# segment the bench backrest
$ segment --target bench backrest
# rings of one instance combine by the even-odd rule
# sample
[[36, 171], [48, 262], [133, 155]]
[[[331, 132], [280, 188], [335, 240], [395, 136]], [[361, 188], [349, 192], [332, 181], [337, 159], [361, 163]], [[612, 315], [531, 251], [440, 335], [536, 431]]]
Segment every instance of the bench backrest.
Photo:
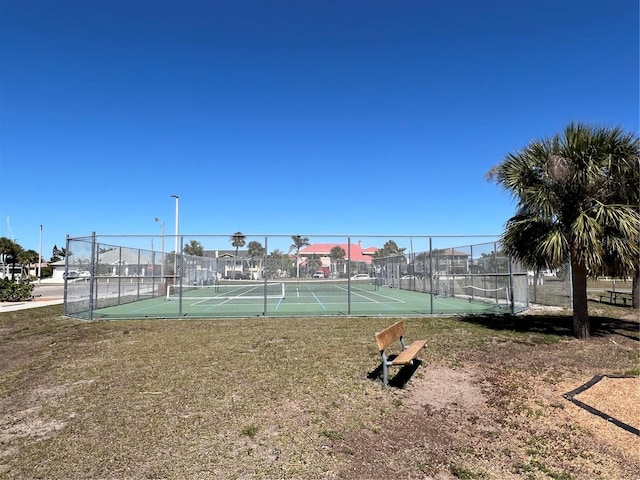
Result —
[[388, 345], [389, 345], [401, 337], [405, 335], [405, 327], [403, 321], [400, 321], [387, 328], [382, 331], [375, 334], [375, 337], [377, 344], [379, 350], [382, 351], [386, 349]]

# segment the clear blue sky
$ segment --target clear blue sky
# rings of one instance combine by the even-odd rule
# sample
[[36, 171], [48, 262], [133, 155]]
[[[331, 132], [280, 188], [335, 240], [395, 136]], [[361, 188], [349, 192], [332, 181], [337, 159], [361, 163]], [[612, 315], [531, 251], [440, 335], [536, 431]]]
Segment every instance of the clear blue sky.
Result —
[[43, 224], [43, 256], [49, 259], [53, 245], [64, 246], [66, 234], [158, 233], [157, 216], [172, 230], [176, 204], [171, 194], [180, 195], [180, 233], [314, 234], [319, 233], [418, 235], [501, 233], [515, 206], [509, 195], [483, 178], [486, 172], [508, 154], [536, 138], [553, 135], [573, 121], [638, 131], [639, 77], [638, 0], [333, 1], [99, 0], [0, 0], [0, 233], [37, 252]]

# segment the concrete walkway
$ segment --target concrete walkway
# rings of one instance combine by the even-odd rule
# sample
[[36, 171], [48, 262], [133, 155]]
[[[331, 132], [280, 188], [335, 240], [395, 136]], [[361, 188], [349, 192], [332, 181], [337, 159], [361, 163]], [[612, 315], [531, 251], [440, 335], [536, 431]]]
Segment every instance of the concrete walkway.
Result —
[[41, 284], [34, 284], [34, 289], [33, 294], [35, 298], [33, 300], [20, 302], [0, 302], [0, 313], [4, 312], [21, 310], [59, 304], [63, 304], [64, 292], [64, 285], [65, 284], [42, 280]]
[[0, 313], [40, 307], [51, 305], [62, 304], [64, 299], [34, 299], [34, 300], [22, 302], [0, 302]]

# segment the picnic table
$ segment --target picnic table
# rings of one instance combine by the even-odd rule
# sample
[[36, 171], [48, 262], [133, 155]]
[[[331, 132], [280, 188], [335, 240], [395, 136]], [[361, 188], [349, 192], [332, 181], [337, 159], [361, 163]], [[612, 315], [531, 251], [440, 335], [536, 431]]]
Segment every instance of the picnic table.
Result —
[[609, 295], [610, 301], [609, 303], [613, 304], [617, 303], [618, 298], [622, 299], [625, 306], [627, 305], [627, 301], [632, 301], [631, 291], [623, 290], [606, 290], [605, 292]]

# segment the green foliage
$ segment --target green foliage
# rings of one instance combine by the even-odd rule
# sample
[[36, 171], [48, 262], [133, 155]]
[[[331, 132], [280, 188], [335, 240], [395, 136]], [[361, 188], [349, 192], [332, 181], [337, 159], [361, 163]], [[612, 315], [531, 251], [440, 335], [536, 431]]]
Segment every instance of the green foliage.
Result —
[[332, 441], [340, 441], [343, 439], [343, 435], [339, 432], [332, 430], [322, 430], [321, 435]]
[[450, 471], [454, 477], [463, 480], [468, 480], [482, 478], [485, 476], [481, 472], [477, 472], [468, 468], [460, 464], [454, 463], [450, 465]]
[[9, 278], [0, 279], [0, 301], [7, 302], [16, 302], [28, 300], [32, 298], [32, 294], [34, 287], [31, 283], [25, 280], [13, 281]]
[[507, 155], [503, 161], [488, 173], [488, 177], [511, 193], [518, 203], [515, 215], [507, 221], [502, 243], [505, 252], [530, 267], [557, 269], [570, 260], [572, 267], [572, 282], [574, 305], [574, 335], [582, 339], [590, 335], [587, 302], [586, 279], [608, 273], [620, 276], [638, 276], [640, 269], [640, 246], [637, 240], [640, 235], [640, 214], [638, 210], [640, 172], [638, 168], [640, 140], [636, 134], [623, 132], [620, 128], [598, 128], [572, 123], [562, 133], [549, 138], [534, 140], [522, 149]]
[[296, 251], [296, 255], [298, 255], [299, 250], [304, 247], [310, 245], [308, 236], [306, 237], [298, 235], [294, 235], [291, 237], [293, 242], [291, 246], [290, 247], [289, 252]]
[[395, 241], [389, 239], [383, 246], [383, 247], [377, 250], [374, 256], [377, 258], [382, 258], [390, 256], [398, 255], [402, 255], [407, 248], [402, 247], [402, 248], [397, 245]]
[[637, 239], [640, 232], [640, 216], [637, 211], [639, 173], [638, 169], [639, 139], [633, 134], [627, 134], [619, 129], [595, 128], [580, 124], [571, 124], [562, 133], [546, 139], [536, 140], [517, 152], [508, 154], [502, 163], [492, 169], [488, 175], [518, 200], [517, 213], [507, 222], [503, 243], [506, 253], [533, 267], [555, 269], [566, 263], [569, 256], [576, 262], [587, 267], [591, 276], [602, 275], [608, 268], [626, 277], [638, 269], [638, 248]]
[[286, 272], [290, 272], [293, 268], [293, 260], [291, 256], [275, 248], [267, 257], [266, 273], [269, 278], [277, 278]]
[[256, 241], [250, 241], [248, 244], [248, 253], [252, 261], [256, 258], [262, 257], [265, 253], [265, 249], [260, 242]]
[[[21, 246], [12, 240], [6, 237], [0, 237], [0, 255], [2, 263], [7, 264], [11, 264], [14, 268], [19, 261], [19, 258], [25, 250]], [[11, 275], [11, 280], [13, 280], [15, 275], [13, 272]], [[15, 270], [12, 268], [12, 272]]]
[[346, 254], [345, 250], [339, 245], [335, 245], [330, 251], [329, 256], [332, 262], [335, 266], [335, 270], [339, 272], [341, 271], [345, 260]]
[[232, 246], [236, 248], [236, 254], [237, 256], [237, 251], [239, 247], [244, 247], [246, 243], [246, 237], [242, 232], [238, 231], [231, 236], [230, 239]]
[[316, 254], [311, 254], [307, 259], [307, 269], [309, 273], [312, 273], [319, 269], [322, 265], [322, 262], [320, 256]]
[[290, 253], [295, 250], [295, 254], [297, 259], [296, 266], [296, 277], [299, 277], [299, 268], [300, 264], [299, 253], [300, 249], [306, 246], [310, 246], [309, 238], [299, 235], [294, 235], [291, 237], [293, 242], [289, 250]]
[[254, 438], [259, 430], [259, 427], [255, 425], [251, 424], [246, 426], [241, 430], [241, 434], [250, 438]]
[[204, 251], [202, 246], [199, 242], [195, 240], [191, 240], [183, 249], [184, 253], [188, 255], [199, 256], [201, 257], [204, 256]]

